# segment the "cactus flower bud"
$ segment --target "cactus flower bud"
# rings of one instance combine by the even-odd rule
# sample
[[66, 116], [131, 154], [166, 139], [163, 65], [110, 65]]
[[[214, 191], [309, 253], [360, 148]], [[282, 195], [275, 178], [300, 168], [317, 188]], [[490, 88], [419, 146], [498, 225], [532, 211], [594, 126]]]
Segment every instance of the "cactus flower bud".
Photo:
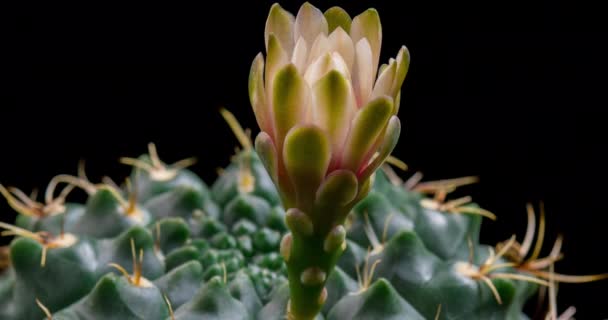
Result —
[[260, 52], [253, 62], [249, 82], [250, 98], [258, 124], [262, 132], [257, 138], [256, 147], [280, 190], [286, 206], [301, 205], [297, 202], [312, 201], [314, 192], [332, 172], [345, 169], [351, 171], [357, 178], [358, 185], [364, 183], [395, 147], [400, 131], [400, 123], [397, 117], [400, 89], [409, 67], [409, 51], [403, 46], [396, 56], [378, 70], [382, 33], [378, 11], [370, 9], [352, 19], [340, 8], [334, 7], [324, 14], [310, 3], [304, 3], [295, 17], [275, 3], [270, 10], [265, 29], [266, 58]]
[[[334, 227], [343, 223], [351, 208], [368, 193], [370, 177], [390, 154], [396, 145], [400, 134], [400, 122], [396, 115], [399, 108], [400, 90], [409, 66], [409, 53], [405, 46], [400, 49], [396, 57], [378, 68], [382, 38], [382, 28], [377, 11], [370, 8], [352, 19], [343, 9], [335, 6], [324, 13], [309, 3], [303, 3], [295, 17], [277, 4], [273, 4], [267, 19], [264, 33], [266, 57], [260, 52], [253, 61], [249, 79], [250, 100], [261, 131], [255, 141], [256, 150], [278, 189], [285, 209], [295, 209], [308, 216], [313, 225], [314, 234], [307, 236], [320, 240], [318, 249], [323, 253], [323, 241]], [[305, 234], [294, 232], [293, 247], [296, 251]], [[295, 318], [304, 306], [297, 301], [290, 301]], [[334, 252], [325, 253], [331, 261], [340, 253], [340, 246], [335, 246]], [[297, 252], [292, 252], [288, 266], [298, 263]], [[297, 269], [320, 268], [323, 261], [314, 266], [299, 266]], [[305, 239], [308, 246], [314, 246], [312, 239]], [[325, 263], [329, 271], [334, 267], [330, 263]], [[314, 252], [313, 247], [303, 251]]]

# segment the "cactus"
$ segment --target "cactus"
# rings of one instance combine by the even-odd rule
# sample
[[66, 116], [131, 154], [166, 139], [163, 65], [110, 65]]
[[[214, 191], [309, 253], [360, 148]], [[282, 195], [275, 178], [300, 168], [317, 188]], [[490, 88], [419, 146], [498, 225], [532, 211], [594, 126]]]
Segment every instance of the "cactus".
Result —
[[[296, 319], [528, 319], [522, 309], [534, 294], [548, 290], [550, 305], [546, 313], [556, 319], [555, 286], [557, 282], [585, 282], [606, 279], [608, 275], [572, 276], [555, 273], [555, 264], [561, 257], [561, 238], [557, 239], [549, 256], [539, 257], [544, 240], [545, 214], [541, 203], [538, 230], [533, 206], [527, 208], [529, 226], [521, 242], [514, 236], [496, 245], [484, 244], [479, 237], [483, 219], [495, 220], [497, 216], [473, 203], [470, 197], [451, 199], [452, 190], [476, 182], [475, 177], [421, 182], [417, 173], [404, 182], [391, 165], [403, 169], [405, 164], [390, 155], [399, 137], [399, 90], [410, 60], [405, 46], [394, 60], [380, 70], [378, 91], [359, 74], [357, 82], [346, 81], [341, 65], [355, 60], [330, 54], [326, 72], [300, 77], [305, 64], [279, 64], [280, 47], [298, 47], [298, 41], [284, 35], [285, 28], [295, 28], [305, 41], [315, 34], [307, 30], [316, 21], [337, 39], [357, 38], [356, 50], [366, 51], [372, 64], [377, 63], [381, 34], [377, 12], [369, 10], [353, 19], [337, 6], [322, 13], [307, 2], [296, 18], [276, 4], [270, 10], [266, 38], [271, 56], [264, 71], [262, 55], [255, 59], [251, 70], [250, 98], [262, 131], [253, 143], [230, 111], [221, 111], [242, 146], [212, 184], [207, 183], [188, 167], [195, 162], [191, 157], [169, 165], [161, 160], [153, 142], [146, 153], [136, 158], [121, 158], [121, 162], [134, 168], [121, 186], [106, 177], [100, 184], [89, 181], [82, 164], [76, 175], [59, 174], [50, 181], [42, 202], [16, 188], [0, 186], [0, 191], [17, 214], [14, 224], [0, 223], [5, 235], [14, 237], [10, 245], [0, 250], [0, 319], [163, 319]], [[314, 119], [314, 124], [295, 124], [301, 120], [289, 111], [271, 118], [266, 95], [275, 91], [274, 102], [289, 105], [303, 94], [292, 87], [312, 79], [319, 82], [313, 97], [319, 110], [342, 104], [344, 113]], [[82, 203], [67, 201], [74, 189], [82, 189], [88, 196]], [[261, 77], [270, 71], [278, 80], [271, 92], [263, 88], [275, 79]], [[329, 151], [346, 145], [339, 153]], [[567, 309], [561, 320], [572, 313]], [[60, 185], [65, 187], [55, 196]]]

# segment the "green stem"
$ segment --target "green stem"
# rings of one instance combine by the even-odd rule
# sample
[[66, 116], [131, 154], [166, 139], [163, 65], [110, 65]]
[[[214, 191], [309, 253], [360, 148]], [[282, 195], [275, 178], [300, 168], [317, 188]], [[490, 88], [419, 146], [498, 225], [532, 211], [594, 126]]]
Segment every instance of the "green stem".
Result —
[[287, 209], [286, 216], [286, 221], [291, 233], [284, 238], [281, 244], [281, 253], [286, 263], [290, 290], [290, 300], [288, 314], [288, 320], [308, 320], [313, 319], [318, 315], [324, 304], [327, 297], [325, 286], [327, 279], [333, 271], [338, 260], [346, 248], [345, 243], [346, 232], [344, 226], [344, 222], [351, 209], [369, 192], [370, 182], [368, 178], [361, 186], [353, 200], [347, 202], [333, 201], [335, 199], [344, 199], [339, 193], [348, 187], [337, 191], [330, 188], [328, 192], [334, 192], [331, 196], [325, 195], [321, 197], [324, 201], [298, 201], [296, 208]]
[[341, 246], [329, 252], [324, 251], [324, 244], [326, 235], [322, 235], [313, 234], [309, 236], [297, 235], [294, 232], [291, 245], [291, 253], [287, 263], [288, 275], [290, 290], [289, 320], [307, 320], [314, 319], [320, 311], [323, 306], [327, 293], [323, 293], [327, 279], [333, 270], [339, 257], [343, 251]]

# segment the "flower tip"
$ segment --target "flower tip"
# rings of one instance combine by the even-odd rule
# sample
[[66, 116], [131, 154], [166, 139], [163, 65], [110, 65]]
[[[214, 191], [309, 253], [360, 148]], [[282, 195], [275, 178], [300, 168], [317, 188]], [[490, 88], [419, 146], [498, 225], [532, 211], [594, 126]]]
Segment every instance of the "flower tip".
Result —
[[324, 15], [328, 23], [328, 32], [330, 33], [339, 28], [343, 29], [347, 34], [350, 32], [350, 28], [352, 23], [352, 20], [349, 14], [342, 8], [338, 6], [334, 6], [325, 11]]
[[282, 13], [285, 11], [283, 7], [277, 2], [276, 2], [272, 4], [270, 9], [269, 11], [269, 15], [277, 14], [278, 13]]

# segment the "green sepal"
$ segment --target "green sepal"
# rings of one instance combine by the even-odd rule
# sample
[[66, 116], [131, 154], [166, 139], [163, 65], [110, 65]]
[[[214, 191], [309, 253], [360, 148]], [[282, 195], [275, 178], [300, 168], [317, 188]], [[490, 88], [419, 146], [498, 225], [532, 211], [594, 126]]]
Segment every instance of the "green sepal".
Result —
[[222, 320], [226, 319], [243, 320], [250, 320], [247, 310], [243, 304], [231, 296], [230, 293], [220, 277], [214, 277], [205, 284], [197, 294], [193, 297], [191, 301], [183, 305], [175, 311], [175, 318], [182, 320], [196, 320], [200, 319], [213, 320]]
[[365, 167], [364, 171], [360, 175], [360, 179], [366, 179], [372, 175], [384, 162], [390, 155], [393, 151], [397, 144], [400, 136], [401, 129], [401, 125], [400, 121], [396, 116], [392, 116], [389, 120], [388, 124], [383, 137], [382, 137], [380, 145], [378, 152], [378, 156], [369, 164]]
[[[166, 320], [169, 316], [168, 307], [160, 290], [156, 286], [146, 287], [133, 286], [126, 278], [112, 274], [107, 274], [99, 280], [89, 295], [69, 307], [54, 315], [52, 319], [67, 320], [94, 320], [98, 319], [111, 320]], [[38, 318], [42, 320], [42, 316]]]
[[428, 319], [419, 314], [408, 302], [401, 297], [386, 279], [378, 279], [371, 286], [361, 293], [346, 295], [332, 308], [327, 317], [328, 320], [361, 320], [372, 319], [395, 320], [401, 320], [405, 319], [412, 320], [421, 320]]
[[269, 36], [272, 34], [276, 36], [278, 40], [285, 48], [285, 49], [290, 51], [293, 47], [294, 18], [292, 14], [281, 7], [279, 3], [274, 3], [271, 8], [268, 14], [265, 26], [265, 45], [268, 47]]
[[[315, 122], [326, 134], [329, 138], [332, 150], [341, 150], [347, 135], [352, 114], [355, 110], [355, 104], [349, 80], [340, 71], [333, 69], [328, 72], [315, 82], [312, 88], [315, 99], [313, 103]], [[331, 65], [331, 56], [327, 55], [328, 65]]]
[[349, 33], [350, 31], [352, 20], [349, 14], [345, 10], [338, 6], [334, 6], [325, 11], [324, 14], [328, 24], [328, 32], [332, 33], [336, 28], [341, 27], [345, 32]]
[[373, 145], [381, 135], [389, 120], [392, 114], [393, 108], [393, 100], [383, 96], [375, 99], [359, 110], [354, 119], [352, 125], [345, 147], [343, 162], [343, 167], [351, 170], [357, 173], [366, 157], [371, 157], [370, 152]]
[[[276, 132], [275, 141], [280, 141], [284, 139], [289, 131], [305, 116], [311, 102], [311, 95], [307, 84], [293, 64], [289, 64], [277, 71], [273, 84], [272, 90], [273, 94], [273, 107], [274, 123]], [[281, 148], [279, 143], [277, 149]]]
[[316, 194], [316, 201], [317, 205], [329, 205], [342, 206], [348, 204], [356, 197], [358, 190], [358, 181], [356, 176], [352, 171], [346, 170], [337, 170], [330, 173], [321, 184]]
[[313, 203], [317, 188], [323, 180], [331, 158], [331, 151], [330, 144], [324, 132], [318, 127], [311, 125], [294, 127], [285, 138], [285, 145], [283, 151], [283, 157], [286, 169], [296, 190], [296, 199], [299, 209], [308, 212], [312, 212], [311, 204]]
[[278, 154], [275, 146], [270, 135], [262, 130], [257, 136], [255, 140], [255, 149], [258, 156], [267, 171], [269, 175], [275, 183], [278, 183]]

